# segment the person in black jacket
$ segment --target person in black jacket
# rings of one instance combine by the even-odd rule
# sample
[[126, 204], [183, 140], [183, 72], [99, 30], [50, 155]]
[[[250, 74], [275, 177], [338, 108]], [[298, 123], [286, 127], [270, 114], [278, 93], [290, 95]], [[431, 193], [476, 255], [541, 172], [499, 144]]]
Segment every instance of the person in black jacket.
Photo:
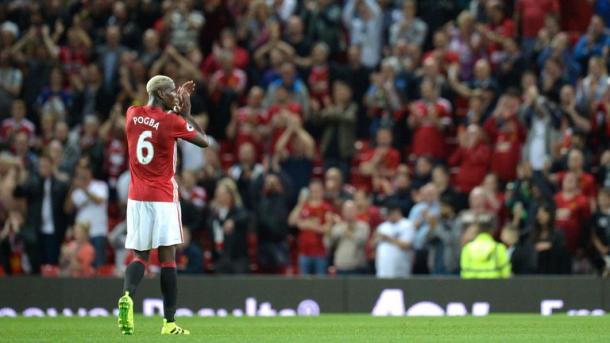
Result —
[[289, 264], [289, 248], [287, 240], [288, 230], [288, 217], [291, 210], [290, 197], [290, 182], [286, 175], [273, 173], [259, 176], [252, 188], [252, 194], [258, 194], [258, 199], [253, 203], [256, 217], [256, 227], [258, 235], [258, 248], [257, 257], [259, 266], [263, 272], [276, 273]]
[[228, 178], [225, 178], [219, 181], [215, 191], [215, 196], [212, 205], [212, 211], [208, 226], [211, 231], [214, 244], [213, 256], [217, 272], [227, 274], [248, 274], [249, 267], [247, 237], [249, 220], [247, 211], [242, 206], [242, 201], [236, 185], [234, 181]]
[[537, 265], [536, 274], [571, 274], [571, 259], [565, 244], [565, 239], [562, 233], [554, 228], [554, 209], [548, 205], [544, 204], [538, 208], [533, 229], [531, 232], [531, 239], [537, 254]]
[[30, 259], [33, 273], [38, 273], [41, 265], [47, 264], [58, 265], [61, 244], [65, 236], [69, 218], [64, 211], [63, 207], [69, 187], [67, 180], [60, 176], [47, 155], [42, 155], [39, 160], [37, 173], [33, 173], [26, 183], [17, 186], [14, 192], [15, 197], [27, 198], [28, 212], [22, 232], [26, 245], [26, 251]]

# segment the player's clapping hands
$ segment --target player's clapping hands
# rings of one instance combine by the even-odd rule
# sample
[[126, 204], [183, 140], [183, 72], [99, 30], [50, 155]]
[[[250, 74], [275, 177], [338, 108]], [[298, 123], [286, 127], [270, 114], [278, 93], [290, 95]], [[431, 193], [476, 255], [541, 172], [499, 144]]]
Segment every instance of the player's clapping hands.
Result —
[[177, 112], [182, 115], [189, 114], [191, 110], [191, 106], [190, 95], [194, 92], [195, 88], [195, 84], [192, 80], [186, 82], [179, 87], [177, 91], [177, 106], [176, 104]]

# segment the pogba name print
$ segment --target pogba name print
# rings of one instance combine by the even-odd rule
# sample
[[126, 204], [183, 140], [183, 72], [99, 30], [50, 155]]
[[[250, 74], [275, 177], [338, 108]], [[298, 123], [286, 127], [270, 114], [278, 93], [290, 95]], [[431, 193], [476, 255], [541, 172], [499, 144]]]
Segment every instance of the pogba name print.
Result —
[[155, 129], [156, 130], [158, 130], [159, 124], [154, 118], [138, 116], [134, 116], [136, 117], [133, 117], [133, 123], [136, 124], [141, 124], [149, 126]]

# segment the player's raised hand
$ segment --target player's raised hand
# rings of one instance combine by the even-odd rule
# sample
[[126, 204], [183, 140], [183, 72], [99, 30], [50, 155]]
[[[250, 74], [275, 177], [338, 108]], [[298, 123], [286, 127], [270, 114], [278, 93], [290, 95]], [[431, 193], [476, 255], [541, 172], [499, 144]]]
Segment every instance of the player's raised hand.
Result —
[[190, 95], [184, 90], [179, 93], [178, 92], [177, 107], [177, 112], [181, 115], [189, 115], [191, 110], [191, 106]]
[[195, 85], [194, 81], [190, 80], [182, 84], [178, 89], [177, 93], [180, 95], [181, 93], [185, 93], [189, 96], [193, 93], [195, 89]]

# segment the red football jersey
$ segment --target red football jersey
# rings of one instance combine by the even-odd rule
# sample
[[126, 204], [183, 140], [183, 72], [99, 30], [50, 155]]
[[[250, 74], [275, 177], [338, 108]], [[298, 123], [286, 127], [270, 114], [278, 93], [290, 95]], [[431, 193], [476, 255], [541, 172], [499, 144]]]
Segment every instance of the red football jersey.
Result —
[[177, 157], [176, 142], [177, 138], [190, 139], [197, 135], [197, 131], [181, 116], [171, 113], [167, 113], [156, 107], [144, 106], [132, 106], [127, 110], [126, 119], [126, 134], [128, 142], [129, 162], [131, 177], [128, 198], [133, 200], [144, 201], [169, 202], [179, 201], [178, 187], [174, 177]]

